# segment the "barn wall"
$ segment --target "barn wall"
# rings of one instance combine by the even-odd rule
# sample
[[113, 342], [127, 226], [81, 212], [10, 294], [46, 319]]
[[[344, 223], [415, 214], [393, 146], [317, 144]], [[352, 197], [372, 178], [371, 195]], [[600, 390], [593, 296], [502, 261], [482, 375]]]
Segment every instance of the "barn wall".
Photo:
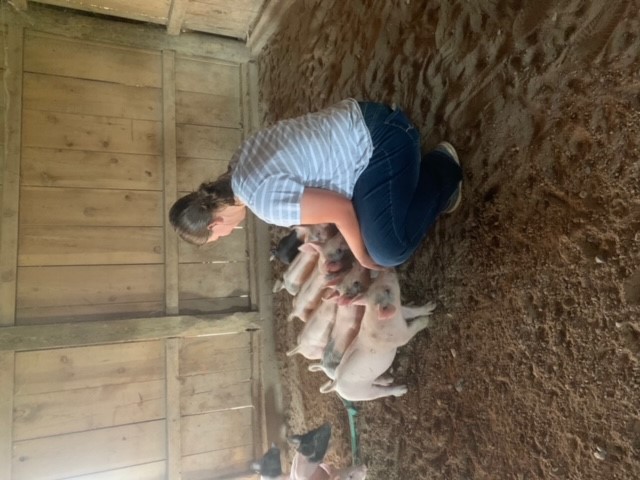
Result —
[[254, 311], [266, 289], [257, 287], [257, 238], [264, 242], [265, 234], [252, 217], [230, 237], [211, 247], [193, 248], [179, 242], [167, 221], [167, 209], [178, 196], [225, 170], [230, 155], [255, 122], [248, 80], [254, 67], [247, 65], [248, 54], [229, 43], [185, 35], [169, 40], [143, 27], [78, 16], [76, 29], [73, 14], [37, 10], [17, 15], [0, 5], [4, 84], [0, 105], [3, 110], [2, 140], [0, 259], [0, 478], [15, 479], [156, 479], [246, 478], [250, 461], [262, 452], [265, 435], [262, 391], [265, 337], [258, 329], [266, 315]]
[[71, 8], [108, 15], [170, 26], [170, 30], [174, 35], [182, 29], [204, 32], [245, 40], [251, 27], [256, 20], [264, 4], [264, 0], [176, 0], [101, 0], [93, 2], [88, 2], [84, 0], [34, 0], [40, 3]]
[[192, 247], [177, 241], [167, 221], [167, 211], [175, 198], [225, 170], [230, 157], [244, 135], [241, 93], [241, 65], [192, 55], [81, 40], [39, 31], [37, 27], [24, 29], [21, 40], [23, 52], [20, 156], [15, 317], [18, 324], [155, 315], [162, 313], [198, 313], [250, 307], [247, 232], [242, 228], [213, 247]]

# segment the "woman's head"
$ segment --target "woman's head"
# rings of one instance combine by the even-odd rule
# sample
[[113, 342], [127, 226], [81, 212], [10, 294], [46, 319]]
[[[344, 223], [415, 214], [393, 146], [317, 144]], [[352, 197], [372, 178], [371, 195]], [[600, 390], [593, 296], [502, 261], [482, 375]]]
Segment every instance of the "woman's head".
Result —
[[231, 176], [227, 173], [213, 182], [202, 183], [197, 190], [182, 197], [175, 202], [169, 211], [169, 219], [175, 230], [182, 239], [192, 244], [201, 245], [205, 244], [211, 237], [214, 220], [218, 217], [221, 211], [228, 207], [237, 205], [231, 186]]

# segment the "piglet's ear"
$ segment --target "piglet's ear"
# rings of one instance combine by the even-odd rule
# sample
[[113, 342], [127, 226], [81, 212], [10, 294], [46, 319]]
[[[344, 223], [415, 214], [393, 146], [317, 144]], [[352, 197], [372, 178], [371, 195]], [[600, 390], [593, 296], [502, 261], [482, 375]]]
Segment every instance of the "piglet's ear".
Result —
[[311, 253], [321, 253], [322, 249], [320, 244], [316, 242], [306, 242], [301, 245], [298, 249], [302, 252]]
[[340, 295], [336, 300], [338, 305], [341, 306], [350, 306], [352, 305], [352, 301], [353, 299], [345, 295]]
[[378, 319], [381, 320], [388, 320], [394, 316], [397, 310], [395, 306], [392, 304], [386, 305], [384, 306], [379, 304], [377, 305]]
[[347, 305], [366, 305], [366, 297], [364, 294], [361, 294], [357, 295], [348, 301]]
[[328, 293], [323, 294], [322, 299], [326, 301], [333, 301], [335, 302], [339, 300], [340, 296], [339, 292], [336, 290], [331, 289]]

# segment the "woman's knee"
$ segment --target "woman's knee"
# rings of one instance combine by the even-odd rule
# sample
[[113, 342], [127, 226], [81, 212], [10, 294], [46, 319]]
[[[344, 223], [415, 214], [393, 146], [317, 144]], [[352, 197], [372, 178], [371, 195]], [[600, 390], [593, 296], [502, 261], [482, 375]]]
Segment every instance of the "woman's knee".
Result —
[[389, 268], [398, 266], [407, 261], [413, 252], [403, 247], [391, 245], [380, 248], [374, 248], [369, 251], [369, 253], [372, 258], [378, 265]]

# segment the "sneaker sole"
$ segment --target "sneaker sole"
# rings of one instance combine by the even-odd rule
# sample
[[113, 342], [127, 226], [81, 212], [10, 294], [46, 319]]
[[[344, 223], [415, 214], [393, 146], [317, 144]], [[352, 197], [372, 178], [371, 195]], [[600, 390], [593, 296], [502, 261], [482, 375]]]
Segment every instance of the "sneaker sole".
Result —
[[[436, 147], [436, 149], [444, 149], [454, 160], [459, 166], [460, 164], [459, 157], [454, 147], [448, 142], [444, 141], [439, 143]], [[458, 192], [458, 196], [453, 206], [442, 212], [444, 214], [449, 214], [453, 212], [458, 208], [461, 203], [462, 197], [462, 181], [460, 181], [457, 188]]]

